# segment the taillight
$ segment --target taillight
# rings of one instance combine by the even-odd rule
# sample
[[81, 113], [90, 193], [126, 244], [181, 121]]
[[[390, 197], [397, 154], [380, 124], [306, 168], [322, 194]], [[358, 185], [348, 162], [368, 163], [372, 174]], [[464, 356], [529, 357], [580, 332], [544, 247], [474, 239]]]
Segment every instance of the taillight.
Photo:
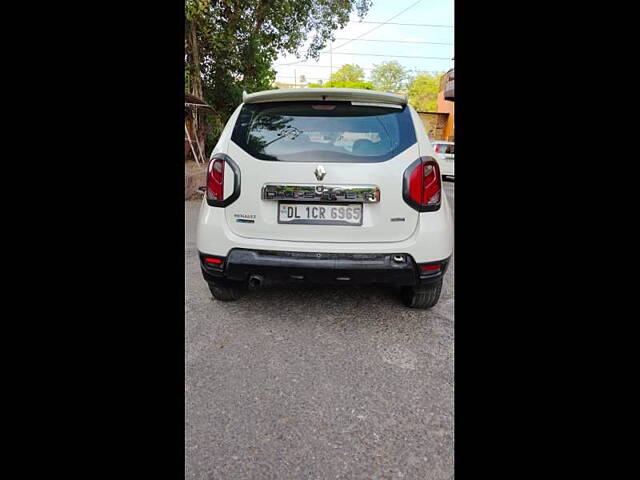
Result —
[[209, 199], [219, 201], [223, 200], [224, 192], [224, 179], [225, 163], [224, 159], [218, 158], [212, 159], [207, 178], [207, 194]]
[[[240, 196], [240, 169], [230, 157], [221, 153], [217, 153], [211, 159], [207, 174], [206, 200], [210, 206], [221, 207], [225, 207], [235, 201]], [[227, 177], [227, 182], [230, 181], [229, 174], [233, 179], [233, 192], [226, 198], [224, 198], [225, 182], [225, 172]]]
[[410, 165], [405, 172], [403, 180], [403, 197], [408, 204], [419, 211], [430, 211], [439, 210], [441, 203], [441, 194], [442, 188], [440, 171], [437, 161], [431, 157], [422, 157]]

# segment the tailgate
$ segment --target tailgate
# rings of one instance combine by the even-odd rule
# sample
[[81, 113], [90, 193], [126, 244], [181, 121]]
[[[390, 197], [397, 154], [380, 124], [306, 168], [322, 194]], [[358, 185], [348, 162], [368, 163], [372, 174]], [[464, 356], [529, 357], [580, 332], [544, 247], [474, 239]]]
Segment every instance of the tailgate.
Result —
[[[411, 236], [417, 225], [419, 213], [404, 202], [402, 194], [402, 176], [405, 168], [419, 157], [417, 143], [392, 160], [376, 163], [267, 162], [253, 158], [232, 142], [229, 142], [229, 154], [240, 166], [242, 177], [240, 198], [225, 209], [227, 223], [233, 232], [243, 237], [276, 240], [327, 242], [395, 242], [404, 240]], [[262, 198], [263, 187], [268, 184], [285, 185], [322, 185], [371, 188], [376, 186], [379, 190], [379, 201], [368, 203], [352, 200], [347, 203], [362, 203], [362, 225], [296, 224], [278, 223], [278, 210], [281, 200], [267, 200]], [[297, 204], [321, 205], [342, 204], [347, 200], [343, 197], [332, 201], [319, 200], [307, 201], [294, 197], [287, 201]], [[327, 171], [323, 181], [319, 182], [314, 173], [319, 164]]]

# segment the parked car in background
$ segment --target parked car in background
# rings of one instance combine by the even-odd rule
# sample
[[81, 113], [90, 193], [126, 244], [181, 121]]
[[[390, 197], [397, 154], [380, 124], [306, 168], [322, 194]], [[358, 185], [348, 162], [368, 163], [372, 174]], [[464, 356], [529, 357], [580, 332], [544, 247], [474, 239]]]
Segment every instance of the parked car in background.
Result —
[[275, 90], [244, 95], [243, 101], [230, 118], [213, 152], [208, 169], [206, 194], [199, 215], [197, 238], [202, 273], [215, 299], [225, 301], [239, 299], [248, 287], [284, 282], [302, 282], [343, 285], [381, 283], [400, 287], [402, 300], [410, 308], [430, 308], [438, 302], [444, 277], [452, 252], [453, 221], [441, 181], [440, 166], [420, 118], [404, 96], [367, 90], [330, 88]]
[[454, 142], [438, 141], [433, 141], [432, 145], [440, 160], [441, 171], [443, 177], [447, 177], [454, 178]]

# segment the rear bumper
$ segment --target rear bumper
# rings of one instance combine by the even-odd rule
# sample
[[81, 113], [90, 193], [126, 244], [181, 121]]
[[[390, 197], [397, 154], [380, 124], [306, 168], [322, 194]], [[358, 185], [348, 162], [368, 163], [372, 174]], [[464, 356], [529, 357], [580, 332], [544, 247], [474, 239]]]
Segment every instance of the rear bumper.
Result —
[[233, 249], [240, 249], [262, 251], [349, 253], [356, 254], [363, 252], [381, 254], [408, 253], [418, 263], [435, 262], [450, 257], [453, 251], [453, 222], [446, 195], [442, 195], [442, 207], [437, 211], [420, 213], [418, 224], [410, 237], [402, 241], [386, 242], [378, 241], [374, 238], [367, 242], [329, 241], [315, 241], [311, 235], [308, 241], [275, 240], [240, 236], [231, 230], [226, 219], [225, 208], [210, 207], [203, 201], [198, 219], [197, 236], [197, 247], [198, 251], [226, 258]]
[[[213, 264], [206, 261], [211, 255], [200, 252], [200, 263], [204, 278], [207, 282], [226, 280], [245, 282], [253, 275], [259, 275], [264, 278], [264, 283], [295, 282], [303, 282], [323, 284], [387, 284], [417, 286], [424, 285], [439, 281], [444, 275], [448, 266], [449, 258], [426, 264], [417, 264], [411, 255], [405, 253], [391, 254], [359, 254], [272, 251], [241, 249], [232, 249], [227, 257], [215, 257], [220, 263]], [[423, 272], [422, 265], [440, 265], [439, 270]], [[403, 260], [397, 261], [400, 256]]]

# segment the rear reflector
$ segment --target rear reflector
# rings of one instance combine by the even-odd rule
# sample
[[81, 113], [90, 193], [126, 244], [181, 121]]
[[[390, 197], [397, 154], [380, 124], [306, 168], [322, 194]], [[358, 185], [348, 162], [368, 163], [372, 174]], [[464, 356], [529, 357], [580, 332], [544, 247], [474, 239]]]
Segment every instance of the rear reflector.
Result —
[[215, 264], [220, 264], [222, 263], [222, 259], [216, 258], [204, 258], [205, 262]]
[[438, 264], [434, 265], [422, 265], [421, 268], [422, 271], [435, 271], [440, 270], [441, 266]]

